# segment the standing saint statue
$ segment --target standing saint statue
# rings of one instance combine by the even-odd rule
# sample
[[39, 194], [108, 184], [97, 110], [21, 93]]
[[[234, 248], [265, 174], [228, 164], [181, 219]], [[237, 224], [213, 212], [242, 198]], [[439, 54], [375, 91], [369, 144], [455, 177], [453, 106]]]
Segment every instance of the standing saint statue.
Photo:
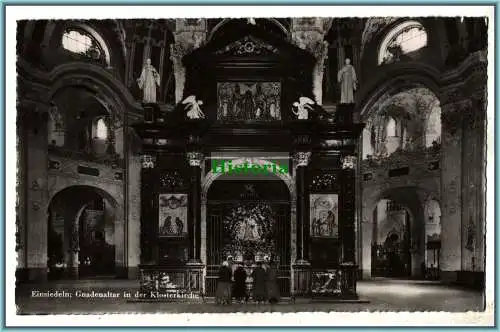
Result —
[[352, 66], [349, 58], [346, 58], [344, 67], [338, 72], [338, 83], [340, 83], [341, 91], [341, 97], [340, 104], [347, 104], [354, 103], [354, 92], [356, 89], [357, 79], [354, 67]]
[[156, 69], [151, 65], [151, 59], [148, 58], [142, 70], [140, 78], [137, 80], [139, 87], [143, 92], [143, 103], [156, 103], [156, 85], [160, 86], [160, 76]]

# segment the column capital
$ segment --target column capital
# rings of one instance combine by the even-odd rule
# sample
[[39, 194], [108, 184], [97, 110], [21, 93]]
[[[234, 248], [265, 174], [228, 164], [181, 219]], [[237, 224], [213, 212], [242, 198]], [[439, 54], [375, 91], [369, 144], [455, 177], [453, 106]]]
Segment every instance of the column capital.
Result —
[[356, 165], [356, 161], [357, 157], [353, 155], [346, 155], [348, 156], [344, 156], [341, 160], [342, 164], [342, 169], [355, 169]]
[[295, 152], [293, 155], [293, 159], [295, 167], [306, 166], [309, 164], [311, 158], [312, 152], [309, 152], [302, 151], [298, 152]]
[[204, 157], [203, 153], [199, 152], [187, 152], [186, 155], [187, 158], [190, 166], [200, 167], [204, 158]]
[[443, 133], [448, 133], [453, 136], [456, 133], [457, 129], [461, 128], [463, 119], [465, 118], [468, 113], [472, 112], [472, 101], [469, 99], [448, 99], [447, 103], [441, 105], [441, 120], [443, 129]]

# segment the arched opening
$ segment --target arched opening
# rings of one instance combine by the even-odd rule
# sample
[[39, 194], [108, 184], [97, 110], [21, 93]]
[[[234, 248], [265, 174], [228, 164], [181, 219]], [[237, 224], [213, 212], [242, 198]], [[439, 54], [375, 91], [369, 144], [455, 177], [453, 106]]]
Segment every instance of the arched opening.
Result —
[[[50, 109], [49, 132], [48, 139], [50, 148], [56, 150], [63, 149], [77, 153], [99, 157], [112, 157], [117, 150], [118, 140], [114, 139], [116, 134], [113, 127], [112, 116], [109, 109], [90, 91], [81, 87], [67, 87], [55, 96]], [[75, 109], [74, 105], [79, 105]]]
[[205, 290], [207, 294], [214, 294], [217, 280], [217, 272], [221, 263], [230, 256], [235, 263], [243, 265], [249, 276], [257, 262], [261, 262], [268, 258], [278, 263], [279, 269], [278, 281], [280, 292], [283, 296], [290, 294], [291, 280], [291, 225], [290, 221], [291, 199], [289, 188], [285, 182], [274, 176], [267, 179], [255, 179], [251, 175], [234, 180], [233, 176], [224, 174], [217, 177], [207, 189], [206, 198], [206, 249], [207, 271]]
[[106, 192], [98, 188], [85, 186], [74, 186], [63, 189], [53, 197], [48, 208], [48, 265], [50, 279], [79, 278], [115, 276], [116, 247], [124, 245], [115, 235], [115, 230], [118, 211], [116, 201]]
[[285, 18], [278, 19], [274, 18], [240, 18], [234, 19], [230, 18], [226, 18], [217, 23], [211, 30], [207, 40], [210, 41], [218, 39], [222, 39], [228, 34], [234, 32], [234, 29], [242, 25], [246, 25], [256, 27], [267, 30], [267, 32], [273, 35], [278, 38], [288, 39], [289, 32], [287, 27], [290, 23], [286, 20], [289, 20]]
[[386, 138], [398, 137], [397, 136], [397, 127], [396, 121], [393, 117], [389, 117], [387, 121], [386, 128]]
[[385, 136], [385, 152], [389, 155], [400, 149], [404, 148], [404, 137], [406, 133], [406, 129], [403, 124], [403, 119], [394, 117], [390, 115], [386, 117]]
[[411, 233], [412, 218], [408, 208], [392, 200], [386, 199], [381, 199], [376, 205], [373, 211], [373, 227], [372, 254], [372, 276], [377, 277], [391, 277], [402, 278], [411, 276], [411, 256], [410, 252], [412, 231]]
[[430, 147], [438, 145], [441, 143], [441, 128], [442, 130], [441, 121], [441, 109], [438, 103], [431, 108], [431, 110], [426, 120], [425, 137], [425, 146]]
[[54, 101], [51, 101], [49, 109], [49, 115], [47, 124], [48, 134], [48, 143], [53, 146], [62, 147], [65, 145], [65, 126], [64, 115]]
[[401, 60], [408, 56], [409, 53], [415, 52], [427, 45], [428, 39], [427, 32], [420, 22], [416, 21], [405, 21], [392, 29], [386, 36], [380, 45], [378, 59], [378, 64], [386, 64]]
[[[388, 156], [397, 151], [409, 151], [422, 150], [429, 147], [435, 147], [439, 145], [441, 140], [441, 112], [439, 100], [433, 92], [426, 87], [421, 86], [405, 89], [401, 89], [395, 92], [387, 91], [369, 108], [365, 122], [370, 124], [370, 131], [365, 130], [363, 138], [363, 158], [367, 159], [367, 154], [379, 158]], [[372, 153], [364, 153], [365, 150]]]
[[439, 279], [439, 275], [440, 261], [439, 261], [441, 245], [441, 210], [439, 202], [437, 200], [431, 199], [426, 202], [425, 213], [425, 229], [426, 236], [425, 238], [426, 244], [425, 265], [426, 269], [425, 278], [434, 280]]
[[361, 224], [361, 263], [364, 275], [368, 277], [415, 278], [423, 278], [425, 274], [425, 217], [424, 204], [420, 199], [421, 193], [419, 187], [397, 187], [378, 192], [373, 192], [373, 196], [365, 196], [369, 201], [363, 209], [363, 219], [366, 221]]
[[96, 123], [96, 138], [103, 140], [106, 140], [108, 137], [108, 127], [104, 119], [105, 118], [99, 118]]

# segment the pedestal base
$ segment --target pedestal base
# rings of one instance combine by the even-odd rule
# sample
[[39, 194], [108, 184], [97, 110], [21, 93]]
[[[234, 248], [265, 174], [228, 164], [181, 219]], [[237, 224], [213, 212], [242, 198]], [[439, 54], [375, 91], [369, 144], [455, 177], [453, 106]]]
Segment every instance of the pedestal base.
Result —
[[310, 291], [311, 289], [311, 267], [310, 263], [304, 260], [298, 260], [293, 266], [294, 284], [294, 288], [292, 291], [292, 297], [307, 297], [311, 295]]
[[140, 290], [143, 295], [142, 298], [147, 299], [189, 300], [194, 299], [199, 299], [203, 297], [202, 290], [202, 282], [204, 265], [198, 261], [194, 261], [182, 266], [140, 265]]
[[203, 289], [203, 273], [204, 265], [200, 260], [196, 260], [186, 262], [187, 276], [187, 287], [188, 291], [197, 293], [202, 297]]
[[312, 269], [312, 277], [311, 295], [314, 300], [324, 301], [331, 300], [357, 300], [358, 298], [356, 291], [357, 266], [352, 264], [340, 264], [337, 268], [317, 269]]
[[159, 115], [158, 105], [157, 104], [149, 103], [143, 103], [144, 115], [144, 122], [149, 123], [153, 123], [157, 122], [157, 119]]
[[349, 125], [353, 123], [354, 113], [354, 108], [355, 104], [338, 104], [336, 110], [335, 118], [337, 123], [343, 125]]

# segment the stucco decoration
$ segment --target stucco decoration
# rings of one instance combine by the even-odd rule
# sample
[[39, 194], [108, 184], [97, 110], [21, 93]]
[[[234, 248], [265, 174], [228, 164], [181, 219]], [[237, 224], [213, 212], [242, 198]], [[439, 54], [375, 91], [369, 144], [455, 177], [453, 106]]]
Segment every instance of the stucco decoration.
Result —
[[370, 129], [370, 142], [372, 146], [371, 157], [376, 157], [385, 154], [386, 140], [387, 136], [386, 129], [389, 117], [391, 117], [401, 122], [404, 129], [403, 134], [403, 140], [401, 148], [408, 150], [418, 150], [427, 144], [427, 134], [432, 132], [432, 137], [441, 135], [441, 123], [430, 123], [435, 117], [431, 117], [431, 113], [438, 108], [437, 113], [441, 114], [440, 102], [436, 95], [430, 90], [424, 87], [415, 87], [413, 88], [396, 92], [397, 93], [388, 92], [382, 95], [373, 105], [368, 111], [365, 122], [372, 124], [374, 130]]
[[424, 118], [431, 111], [434, 106], [439, 105], [439, 100], [433, 92], [426, 88], [413, 88], [387, 97], [375, 104], [375, 107], [381, 110], [391, 106], [401, 107], [407, 112], [412, 115]]

